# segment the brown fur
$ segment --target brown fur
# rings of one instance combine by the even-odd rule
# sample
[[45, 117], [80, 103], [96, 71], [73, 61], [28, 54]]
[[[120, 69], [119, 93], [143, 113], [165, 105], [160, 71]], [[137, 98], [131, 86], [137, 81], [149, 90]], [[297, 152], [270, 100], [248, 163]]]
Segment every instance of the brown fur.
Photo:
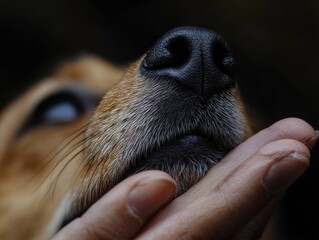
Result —
[[[45, 127], [39, 128], [25, 134], [21, 137], [16, 137], [17, 133], [28, 117], [33, 108], [49, 95], [61, 88], [75, 84], [79, 84], [99, 94], [104, 93], [120, 79], [122, 71], [99, 59], [91, 57], [81, 59], [75, 62], [65, 64], [51, 77], [42, 81], [27, 92], [3, 111], [0, 120], [0, 173], [0, 239], [47, 239], [52, 233], [53, 229], [50, 224], [61, 201], [75, 180], [76, 170], [80, 165], [82, 160], [82, 154], [75, 156], [82, 146], [75, 146], [74, 142], [80, 142], [84, 134], [73, 134], [88, 123], [89, 114], [85, 115], [72, 124], [68, 124], [64, 126]], [[68, 167], [64, 168], [69, 161]]]
[[[136, 151], [132, 147], [133, 143], [144, 136], [143, 128], [138, 127], [141, 122], [134, 126], [133, 119], [140, 120], [136, 115], [136, 110], [132, 110], [134, 104], [143, 104], [139, 102], [145, 96], [153, 97], [153, 93], [138, 73], [137, 68], [141, 60], [137, 61], [128, 69], [122, 78], [123, 71], [99, 59], [92, 57], [87, 57], [73, 62], [64, 64], [53, 76], [42, 81], [27, 92], [3, 111], [0, 116], [0, 239], [48, 239], [57, 229], [66, 213], [71, 216], [74, 211], [84, 211], [119, 180], [114, 176], [127, 170], [120, 168], [121, 162], [117, 165], [119, 155], [125, 155], [126, 151]], [[57, 126], [39, 127], [25, 133], [21, 136], [17, 136], [19, 130], [23, 125], [34, 108], [46, 97], [61, 88], [74, 84], [79, 85], [98, 95], [104, 94], [112, 88], [111, 92], [105, 96], [91, 120], [88, 128], [90, 113], [86, 114], [72, 123]], [[233, 126], [237, 131], [238, 139], [221, 124], [215, 140], [221, 142], [225, 148], [230, 149], [247, 137], [250, 133], [244, 108], [238, 92], [235, 88], [228, 103], [233, 107], [232, 112], [239, 120]], [[106, 139], [113, 144], [111, 151], [105, 148]], [[131, 135], [134, 130], [137, 138]], [[90, 188], [91, 196], [86, 195]]]

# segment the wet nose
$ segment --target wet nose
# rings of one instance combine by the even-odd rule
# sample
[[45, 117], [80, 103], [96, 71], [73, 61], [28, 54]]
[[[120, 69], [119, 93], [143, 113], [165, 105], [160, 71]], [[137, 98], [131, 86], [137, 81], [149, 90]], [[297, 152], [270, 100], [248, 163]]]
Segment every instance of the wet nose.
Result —
[[170, 31], [160, 38], [149, 51], [143, 61], [140, 68], [140, 73], [148, 78], [152, 78], [158, 81], [167, 80], [171, 80], [183, 85], [183, 86], [205, 98], [210, 98], [215, 94], [235, 86], [234, 75], [234, 60], [228, 46], [221, 36], [214, 32], [206, 29], [194, 27], [180, 27]]

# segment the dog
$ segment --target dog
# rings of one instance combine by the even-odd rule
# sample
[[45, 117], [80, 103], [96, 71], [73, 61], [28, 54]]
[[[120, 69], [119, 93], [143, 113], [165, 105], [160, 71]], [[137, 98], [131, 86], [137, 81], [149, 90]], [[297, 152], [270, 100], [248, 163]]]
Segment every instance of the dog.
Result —
[[220, 161], [224, 155], [251, 135], [251, 123], [241, 97], [236, 79], [234, 59], [225, 41], [215, 32], [197, 27], [180, 27], [169, 32], [159, 39], [149, 51], [126, 69], [120, 69], [105, 61], [93, 56], [88, 56], [62, 64], [50, 77], [40, 82], [1, 112], [0, 119], [0, 239], [47, 239], [68, 223], [82, 214], [95, 202], [117, 184], [129, 176], [142, 171], [152, 169], [165, 171], [177, 181], [177, 196], [183, 193], [202, 178], [208, 170]]

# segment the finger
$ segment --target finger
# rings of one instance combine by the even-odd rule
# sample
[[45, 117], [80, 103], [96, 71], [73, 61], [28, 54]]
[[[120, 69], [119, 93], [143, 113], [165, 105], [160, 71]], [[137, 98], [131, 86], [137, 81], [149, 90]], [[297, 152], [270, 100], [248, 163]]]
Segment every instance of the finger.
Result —
[[294, 118], [288, 118], [282, 120], [275, 123], [269, 127], [259, 132], [245, 141], [224, 157], [221, 163], [214, 166], [213, 171], [209, 171], [205, 178], [207, 182], [214, 182], [223, 177], [228, 170], [237, 168], [241, 163], [249, 158], [254, 154], [262, 147], [270, 142], [282, 139], [292, 139], [300, 142], [306, 145], [310, 150], [318, 139], [318, 131], [314, 131], [314, 130], [309, 124], [304, 121], [300, 119]]
[[[163, 239], [167, 238], [172, 239], [184, 238], [209, 239], [227, 239], [244, 227], [245, 225], [272, 201], [274, 197], [288, 186], [298, 177], [303, 173], [308, 166], [309, 160], [309, 152], [307, 147], [303, 144], [294, 140], [279, 140], [270, 143], [261, 148], [258, 152], [238, 166], [237, 168], [224, 173], [224, 177], [218, 181], [212, 182], [210, 188], [202, 181], [188, 191], [188, 195], [182, 196], [174, 201], [154, 218], [146, 227], [139, 237], [142, 239], [148, 239], [151, 237], [157, 239]], [[196, 200], [190, 196], [193, 195], [201, 196]]]
[[243, 161], [247, 159], [258, 151], [264, 145], [273, 141], [283, 139], [293, 139], [304, 143], [310, 150], [317, 140], [318, 136], [318, 131], [315, 131], [309, 124], [302, 120], [297, 118], [288, 118], [279, 121], [273, 124], [269, 127], [262, 130], [241, 144], [237, 147], [229, 154], [232, 156], [224, 160], [222, 165], [228, 166], [227, 162], [232, 162], [234, 158], [239, 164]]
[[55, 236], [54, 240], [74, 239], [81, 240], [120, 239], [131, 239], [140, 229], [149, 218], [161, 207], [174, 197], [176, 186], [174, 181], [168, 174], [158, 171], [149, 171], [140, 173], [127, 179], [114, 188], [93, 205], [83, 216], [75, 220], [65, 227]]

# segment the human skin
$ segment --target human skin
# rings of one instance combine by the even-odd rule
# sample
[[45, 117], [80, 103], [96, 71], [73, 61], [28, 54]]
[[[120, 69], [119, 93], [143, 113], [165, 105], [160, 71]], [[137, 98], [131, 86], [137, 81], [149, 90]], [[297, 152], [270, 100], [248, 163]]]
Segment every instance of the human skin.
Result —
[[318, 132], [301, 119], [289, 118], [280, 121], [254, 135], [226, 155], [221, 162], [210, 170], [203, 179], [178, 198], [172, 200], [176, 189], [175, 181], [164, 172], [156, 171], [148, 171], [137, 174], [123, 181], [106, 194], [97, 202], [82, 216], [76, 219], [64, 228], [53, 237], [54, 240], [71, 239], [83, 240], [118, 239], [218, 239], [258, 239], [270, 215], [272, 202], [293, 183], [309, 166], [310, 151], [318, 137]]

